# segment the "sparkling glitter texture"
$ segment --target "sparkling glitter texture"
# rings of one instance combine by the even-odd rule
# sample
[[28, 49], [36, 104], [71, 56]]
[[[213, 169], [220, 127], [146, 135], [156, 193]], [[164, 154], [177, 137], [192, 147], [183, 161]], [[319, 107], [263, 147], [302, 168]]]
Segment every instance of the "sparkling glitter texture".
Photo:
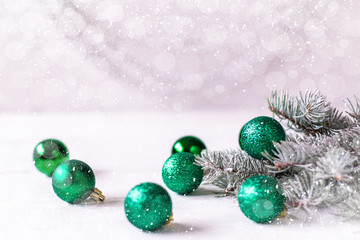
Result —
[[187, 152], [193, 154], [200, 154], [202, 150], [206, 149], [206, 147], [204, 143], [198, 138], [193, 136], [184, 136], [176, 141], [173, 146], [172, 150], [172, 154], [174, 154], [180, 152]]
[[71, 203], [75, 203], [84, 200], [90, 196], [95, 187], [95, 177], [94, 173], [90, 167], [85, 163], [81, 161], [77, 160], [70, 160], [61, 164], [55, 171], [52, 178], [52, 183], [53, 189], [59, 198], [67, 202]]
[[58, 166], [65, 161], [69, 160], [69, 153], [67, 148], [64, 143], [58, 140], [54, 139], [46, 139], [37, 144], [33, 152], [33, 159], [35, 167], [41, 172], [51, 177], [53, 173]]
[[263, 223], [271, 221], [277, 217], [284, 209], [285, 197], [283, 196], [282, 189], [275, 178], [269, 176], [261, 175], [254, 175], [246, 180], [242, 185], [239, 191], [238, 196], [238, 200], [241, 210], [245, 216], [254, 221], [259, 223]]
[[164, 164], [162, 170], [162, 177], [165, 184], [169, 189], [181, 195], [190, 193], [194, 191], [198, 188], [202, 181], [203, 175], [203, 171], [199, 165], [195, 165], [195, 156], [192, 154], [184, 152], [174, 154], [167, 159]]
[[143, 183], [136, 186], [130, 190], [126, 197], [124, 205], [126, 217], [134, 226], [143, 230], [152, 231], [157, 229], [161, 227], [167, 223], [172, 213], [172, 204], [171, 199], [169, 195], [165, 189], [154, 183]]
[[258, 159], [264, 159], [262, 153], [266, 151], [271, 154], [275, 148], [273, 142], [279, 142], [285, 140], [286, 136], [283, 128], [279, 122], [272, 118], [264, 116], [262, 116], [253, 119], [246, 123], [242, 128], [239, 135], [239, 142], [241, 149], [248, 153], [251, 157]]

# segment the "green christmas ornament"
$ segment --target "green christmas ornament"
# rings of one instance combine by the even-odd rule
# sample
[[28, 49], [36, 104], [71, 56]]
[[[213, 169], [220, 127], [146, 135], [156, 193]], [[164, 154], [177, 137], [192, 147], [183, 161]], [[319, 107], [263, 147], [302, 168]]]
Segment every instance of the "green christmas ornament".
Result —
[[177, 193], [182, 195], [190, 193], [194, 191], [198, 188], [202, 181], [203, 177], [203, 171], [201, 167], [195, 164], [195, 156], [192, 154], [183, 152], [174, 154], [167, 159], [164, 164], [162, 170], [162, 177], [165, 184], [169, 189]]
[[152, 231], [157, 229], [161, 227], [172, 220], [172, 204], [170, 196], [164, 188], [154, 183], [146, 182], [148, 183], [142, 183], [138, 185], [131, 189], [127, 195], [124, 203], [124, 207], [126, 216], [130, 223], [131, 223], [138, 228], [148, 231]]
[[52, 179], [52, 183], [53, 189], [58, 197], [63, 200], [70, 203], [76, 203], [84, 200], [90, 197], [98, 202], [104, 201], [105, 197], [102, 195], [101, 191], [95, 188], [95, 176], [93, 170], [85, 163], [81, 161], [77, 160], [70, 160], [61, 164], [54, 172]]
[[46, 139], [37, 144], [33, 152], [33, 159], [35, 167], [41, 172], [45, 174], [50, 177], [51, 177], [53, 173], [58, 166], [65, 161], [69, 160], [69, 153], [67, 148], [64, 143], [58, 140], [54, 139]]
[[266, 116], [262, 116], [253, 119], [246, 123], [242, 128], [239, 135], [239, 139], [240, 147], [252, 157], [259, 160], [264, 159], [262, 153], [266, 151], [271, 154], [272, 154], [275, 149], [273, 142], [277, 142], [284, 141], [286, 137], [285, 132], [281, 124], [274, 119]]
[[285, 198], [283, 195], [282, 188], [276, 179], [272, 177], [263, 175], [255, 175], [245, 180], [238, 193], [238, 200], [240, 208], [244, 215], [250, 219], [258, 223], [263, 223], [271, 221], [280, 215], [280, 214], [284, 209]]
[[181, 152], [187, 152], [193, 154], [199, 155], [200, 154], [202, 150], [206, 149], [206, 147], [204, 143], [198, 138], [193, 136], [184, 136], [176, 141], [173, 146], [172, 149], [172, 154], [173, 154]]

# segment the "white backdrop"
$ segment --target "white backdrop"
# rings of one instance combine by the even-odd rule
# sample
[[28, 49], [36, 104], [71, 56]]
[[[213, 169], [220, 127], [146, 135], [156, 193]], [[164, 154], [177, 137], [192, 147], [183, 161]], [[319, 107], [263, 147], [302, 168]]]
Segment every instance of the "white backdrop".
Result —
[[247, 108], [252, 109], [266, 106], [265, 98], [272, 88], [284, 88], [294, 91], [310, 88], [318, 88], [340, 107], [343, 99], [360, 91], [358, 78], [360, 73], [360, 51], [358, 43], [360, 39], [360, 2], [349, 0], [148, 0], [107, 0], [103, 1], [89, 0], [0, 0], [0, 110], [23, 110], [34, 112], [51, 110], [64, 111], [83, 111], [91, 109], [110, 111], [129, 109], [164, 109], [178, 112], [188, 109], [211, 108]]

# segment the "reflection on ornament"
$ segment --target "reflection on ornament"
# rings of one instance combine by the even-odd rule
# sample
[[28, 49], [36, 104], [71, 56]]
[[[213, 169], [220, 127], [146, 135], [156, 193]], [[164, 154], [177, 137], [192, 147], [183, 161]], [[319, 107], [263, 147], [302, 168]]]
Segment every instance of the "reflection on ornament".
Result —
[[33, 159], [35, 167], [41, 172], [51, 177], [53, 173], [58, 166], [65, 161], [69, 160], [69, 153], [67, 148], [64, 143], [58, 140], [54, 139], [46, 139], [37, 144], [33, 152]]
[[105, 198], [102, 194], [102, 192], [95, 187], [95, 176], [93, 170], [85, 163], [81, 161], [77, 160], [70, 160], [63, 163], [58, 167], [56, 169], [52, 177], [52, 183], [53, 189], [57, 196], [64, 201], [71, 203], [77, 203], [82, 201], [90, 197], [97, 202], [101, 202], [105, 200]]
[[239, 191], [238, 196], [238, 200], [240, 207], [241, 211], [250, 219], [254, 221], [259, 223], [263, 223], [271, 221], [280, 215], [280, 214], [284, 209], [285, 198], [283, 195], [282, 189], [276, 179], [272, 177], [263, 175], [254, 175], [246, 180], [242, 185]]
[[187, 152], [192, 154], [199, 155], [200, 154], [202, 150], [206, 149], [206, 147], [204, 143], [198, 138], [193, 136], [184, 136], [176, 141], [173, 146], [172, 149], [172, 154], [178, 153], [181, 152]]

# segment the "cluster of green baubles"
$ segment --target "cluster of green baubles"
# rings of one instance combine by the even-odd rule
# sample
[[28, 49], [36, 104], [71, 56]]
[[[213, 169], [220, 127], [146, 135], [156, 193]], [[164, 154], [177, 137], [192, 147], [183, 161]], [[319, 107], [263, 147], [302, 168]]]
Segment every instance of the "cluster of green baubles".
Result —
[[[95, 192], [95, 175], [91, 168], [84, 162], [77, 160], [69, 160], [69, 152], [65, 145], [57, 139], [47, 139], [36, 145], [33, 155], [33, 159], [37, 169], [52, 178], [52, 186], [58, 197], [67, 202], [72, 203], [80, 202], [88, 198]], [[165, 189], [154, 183], [147, 182], [138, 185], [131, 189], [126, 197], [124, 205], [126, 217], [135, 226], [143, 230], [149, 231], [156, 230], [170, 221], [172, 213], [172, 204], [170, 196]], [[201, 167], [195, 164], [196, 155], [200, 155], [202, 150], [206, 149], [205, 145], [199, 138], [192, 136], [185, 136], [175, 142], [172, 149], [172, 154], [165, 162], [162, 169], [162, 177], [165, 184], [170, 190], [182, 195], [189, 194], [197, 189], [203, 180], [203, 171]], [[247, 217], [256, 222], [261, 223], [272, 221], [284, 210], [284, 198], [281, 187], [275, 178], [262, 175], [254, 175], [246, 180], [242, 185], [238, 193], [238, 199], [240, 208]], [[257, 159], [263, 159], [262, 153], [266, 151], [271, 154], [274, 150], [273, 142], [279, 142], [285, 140], [285, 131], [277, 121], [268, 117], [257, 117], [245, 124], [240, 132], [239, 139], [240, 147], [251, 156]]]

